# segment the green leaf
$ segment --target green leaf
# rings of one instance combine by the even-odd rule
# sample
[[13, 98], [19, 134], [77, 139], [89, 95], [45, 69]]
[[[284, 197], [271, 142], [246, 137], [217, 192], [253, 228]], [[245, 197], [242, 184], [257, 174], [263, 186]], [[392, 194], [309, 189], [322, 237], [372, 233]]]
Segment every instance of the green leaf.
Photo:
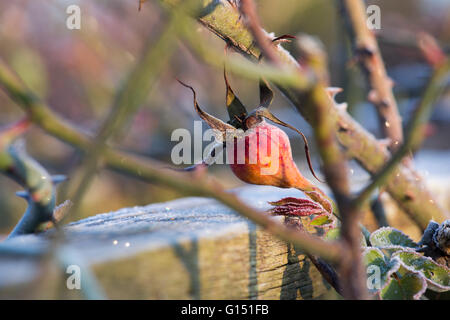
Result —
[[385, 300], [418, 300], [424, 293], [426, 291], [427, 285], [426, 281], [424, 277], [418, 273], [410, 272], [406, 269], [402, 267], [396, 274], [397, 276], [392, 279], [386, 287], [381, 290], [381, 298]]
[[399, 230], [389, 227], [383, 227], [373, 232], [370, 237], [370, 241], [372, 245], [376, 247], [390, 249], [403, 249], [404, 247], [411, 248], [416, 248], [418, 245], [411, 239], [405, 234]]
[[429, 257], [425, 257], [416, 252], [404, 251], [399, 251], [393, 255], [398, 258], [403, 266], [407, 269], [413, 272], [418, 272], [425, 277], [428, 284], [428, 288], [434, 291], [440, 292], [444, 292], [450, 290], [450, 269], [445, 266], [441, 265], [437, 263]]
[[310, 225], [313, 226], [326, 226], [332, 224], [334, 221], [330, 218], [328, 214], [322, 214], [315, 217], [315, 218], [311, 220]]
[[364, 250], [363, 255], [363, 261], [365, 264], [367, 269], [366, 270], [368, 277], [367, 281], [369, 292], [374, 293], [378, 293], [390, 283], [391, 279], [391, 275], [399, 269], [400, 265], [400, 261], [397, 259], [390, 259], [383, 254], [379, 248], [369, 247]]

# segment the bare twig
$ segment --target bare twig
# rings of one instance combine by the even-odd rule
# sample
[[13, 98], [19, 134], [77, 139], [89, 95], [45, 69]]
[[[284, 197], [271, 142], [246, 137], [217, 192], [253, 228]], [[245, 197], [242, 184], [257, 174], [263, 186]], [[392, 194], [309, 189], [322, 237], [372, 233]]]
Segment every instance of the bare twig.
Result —
[[244, 15], [247, 27], [251, 32], [255, 41], [266, 59], [277, 66], [281, 66], [280, 59], [276, 52], [273, 48], [274, 44], [267, 34], [261, 26], [260, 20], [258, 15], [256, 11], [256, 4], [252, 1], [248, 1], [244, 0], [240, 2], [240, 10]]
[[446, 63], [448, 59], [446, 55], [440, 46], [435, 38], [429, 34], [424, 32], [418, 33], [416, 44], [418, 46], [427, 62], [435, 69], [439, 68], [441, 65]]
[[323, 162], [323, 170], [328, 184], [333, 192], [338, 206], [341, 219], [341, 240], [347, 251], [347, 257], [343, 257], [339, 264], [340, 284], [343, 296], [350, 299], [367, 299], [367, 292], [365, 281], [365, 275], [361, 259], [360, 245], [359, 210], [351, 205], [347, 163], [337, 143], [335, 119], [329, 116], [328, 110], [333, 107], [333, 101], [326, 92], [324, 87], [327, 80], [325, 55], [313, 39], [302, 35], [298, 42], [307, 66], [311, 66], [316, 73], [321, 82], [307, 97], [306, 102], [311, 103], [316, 111], [316, 118], [313, 127], [317, 143]]
[[403, 135], [401, 118], [398, 111], [397, 103], [392, 91], [393, 82], [388, 76], [385, 67], [374, 33], [367, 27], [367, 16], [365, 10], [365, 3], [361, 0], [340, 0], [348, 17], [349, 33], [353, 36], [356, 53], [356, 57], [367, 76], [371, 89], [368, 98], [376, 107], [380, 120], [380, 124], [384, 132], [386, 137], [390, 139], [390, 149], [394, 151], [403, 143]]

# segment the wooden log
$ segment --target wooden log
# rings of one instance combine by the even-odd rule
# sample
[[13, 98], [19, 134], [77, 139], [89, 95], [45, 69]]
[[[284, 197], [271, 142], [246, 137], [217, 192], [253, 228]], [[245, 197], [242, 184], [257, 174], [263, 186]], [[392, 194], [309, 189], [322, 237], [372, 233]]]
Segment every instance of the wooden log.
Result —
[[[305, 255], [269, 234], [214, 200], [202, 198], [185, 198], [177, 200], [143, 207], [128, 208], [113, 212], [98, 215], [73, 223], [66, 227], [66, 244], [83, 259], [78, 262], [88, 265], [95, 275], [108, 298], [117, 299], [315, 299], [331, 291], [330, 287]], [[69, 290], [66, 286], [67, 274], [48, 260], [7, 254], [1, 254], [0, 259], [0, 298], [82, 298], [80, 290]], [[268, 202], [287, 196], [303, 196], [299, 191], [257, 186], [234, 190], [251, 204], [263, 209], [269, 208]], [[22, 236], [13, 240], [15, 245], [29, 249], [41, 246], [48, 240], [46, 234]], [[73, 258], [70, 263], [77, 265], [77, 259]], [[44, 262], [47, 268], [41, 267]]]

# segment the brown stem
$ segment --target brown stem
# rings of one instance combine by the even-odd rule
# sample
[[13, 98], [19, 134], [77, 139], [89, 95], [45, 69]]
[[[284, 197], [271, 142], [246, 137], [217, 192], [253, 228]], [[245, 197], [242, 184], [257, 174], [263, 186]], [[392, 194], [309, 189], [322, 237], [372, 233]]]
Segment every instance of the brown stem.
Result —
[[[335, 119], [329, 116], [329, 110], [335, 104], [326, 91], [325, 86], [328, 78], [325, 55], [320, 46], [312, 38], [305, 38], [299, 42], [301, 51], [305, 54], [306, 67], [309, 67], [319, 81], [312, 89], [306, 92], [298, 92], [299, 96], [304, 94], [306, 103], [315, 111], [314, 115], [313, 128], [323, 163], [326, 180], [333, 192], [340, 212], [342, 224], [341, 230], [342, 234], [341, 243], [347, 249], [343, 251], [343, 256], [339, 262], [343, 296], [349, 299], [367, 299], [364, 270], [362, 266], [360, 247], [359, 213], [356, 207], [350, 206], [350, 194], [347, 165], [345, 158], [342, 154], [337, 142], [335, 126]], [[262, 35], [262, 29], [257, 18], [255, 6], [252, 0], [241, 0], [241, 12], [247, 19], [248, 27], [261, 51], [264, 57], [274, 64], [283, 66], [273, 46], [266, 45], [267, 37]]]
[[365, 3], [361, 0], [340, 0], [348, 19], [349, 33], [352, 35], [357, 59], [362, 69], [365, 73], [371, 89], [368, 98], [376, 107], [379, 117], [381, 126], [386, 137], [390, 138], [390, 150], [396, 151], [403, 141], [403, 135], [401, 119], [398, 110], [397, 103], [392, 91], [393, 82], [388, 76], [385, 67], [374, 33], [367, 27], [367, 17], [365, 9]]

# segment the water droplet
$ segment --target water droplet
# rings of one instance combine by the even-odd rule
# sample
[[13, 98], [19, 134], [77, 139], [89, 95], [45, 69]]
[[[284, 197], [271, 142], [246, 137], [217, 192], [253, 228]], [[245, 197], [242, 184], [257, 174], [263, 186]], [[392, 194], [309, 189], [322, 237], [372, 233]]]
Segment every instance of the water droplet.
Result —
[[130, 245], [129, 241], [128, 243], [127, 241], [125, 244], [125, 247], [129, 247]]
[[434, 200], [430, 199], [429, 202], [433, 204], [434, 202]]
[[117, 239], [116, 241], [115, 239], [113, 242], [113, 245], [117, 245], [118, 243]]
[[388, 129], [390, 127], [390, 123], [387, 121], [385, 121], [385, 125]]
[[170, 211], [170, 207], [165, 207], [165, 209], [166, 211]]
[[350, 169], [350, 174], [353, 175], [354, 173], [354, 169]]

